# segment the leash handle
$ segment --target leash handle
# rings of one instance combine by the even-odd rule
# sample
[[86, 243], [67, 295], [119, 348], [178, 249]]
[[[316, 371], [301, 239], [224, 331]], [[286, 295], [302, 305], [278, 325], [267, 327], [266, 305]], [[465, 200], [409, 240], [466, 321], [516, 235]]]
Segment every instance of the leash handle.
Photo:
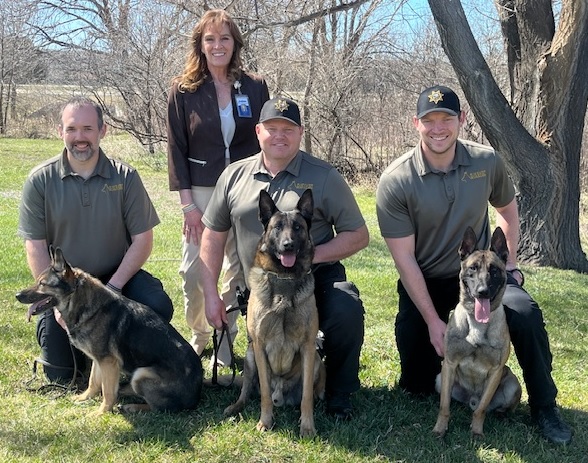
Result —
[[[67, 367], [55, 365], [41, 358], [36, 358], [33, 362], [32, 373], [32, 377], [24, 383], [26, 390], [30, 392], [42, 393], [48, 390], [57, 389], [61, 389], [62, 391], [56, 398], [66, 394], [68, 392], [76, 390], [76, 381], [79, 372], [73, 345], [69, 344], [73, 360], [73, 367]], [[66, 385], [53, 382], [49, 382], [48, 384], [44, 384], [36, 388], [31, 386], [37, 377], [37, 369], [38, 364], [56, 369], [67, 370], [73, 370], [71, 381]]]
[[[221, 331], [220, 340], [218, 338], [216, 329], [213, 330], [213, 350], [214, 359], [212, 371], [212, 385], [218, 385], [218, 365], [216, 360], [218, 359], [218, 352], [224, 336], [226, 335], [230, 350], [232, 375], [231, 384], [233, 383], [236, 376], [236, 364], [234, 354], [233, 341], [230, 335], [229, 329], [227, 324], [223, 323]], [[247, 309], [247, 303], [249, 295], [249, 290], [246, 288], [244, 292], [238, 285], [236, 288], [237, 306], [234, 306], [227, 309], [227, 314], [235, 311], [240, 310], [242, 316], [246, 317]]]
[[221, 331], [220, 340], [217, 337], [217, 332], [216, 328], [213, 332], [213, 339], [214, 359], [212, 371], [212, 381], [211, 379], [213, 385], [218, 385], [218, 352], [224, 336], [226, 335], [230, 353], [231, 357], [230, 364], [232, 371], [232, 377], [231, 382], [229, 385], [233, 383], [236, 376], [236, 364], [234, 356], [234, 352], [233, 343], [230, 334], [228, 326], [226, 323], [223, 323]]
[[217, 367], [218, 369], [216, 360], [218, 357], [218, 348], [219, 344], [217, 341], [217, 333], [215, 328], [213, 331], [213, 353], [215, 361], [213, 363], [212, 380], [211, 380], [213, 385], [217, 385], [218, 383], [217, 374], [218, 376]]

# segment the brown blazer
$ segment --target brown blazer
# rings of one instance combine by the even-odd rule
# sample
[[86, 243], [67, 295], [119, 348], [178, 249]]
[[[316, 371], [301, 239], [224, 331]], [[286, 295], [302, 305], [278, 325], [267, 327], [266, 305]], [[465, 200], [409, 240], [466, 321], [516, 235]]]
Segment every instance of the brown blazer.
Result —
[[[171, 191], [189, 189], [193, 186], [214, 186], [225, 166], [225, 147], [221, 130], [221, 125], [215, 88], [211, 78], [207, 77], [204, 83], [194, 92], [180, 92], [176, 83], [172, 86], [168, 99], [167, 129], [168, 141], [168, 164], [169, 186]], [[241, 83], [240, 92], [249, 97], [252, 118], [239, 117], [234, 98], [239, 91], [232, 86], [233, 104], [233, 114], [236, 124], [234, 136], [230, 146], [231, 162], [244, 158], [260, 151], [255, 129], [262, 106], [269, 98], [269, 91], [265, 79], [244, 72], [239, 82]]]

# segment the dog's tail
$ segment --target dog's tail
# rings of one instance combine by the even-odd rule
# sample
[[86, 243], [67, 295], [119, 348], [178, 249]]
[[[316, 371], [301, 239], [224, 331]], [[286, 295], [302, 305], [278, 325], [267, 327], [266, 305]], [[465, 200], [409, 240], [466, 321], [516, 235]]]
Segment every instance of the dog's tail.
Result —
[[469, 404], [470, 408], [474, 411], [476, 410], [478, 406], [480, 401], [480, 397], [476, 396], [477, 395], [472, 395], [469, 400]]

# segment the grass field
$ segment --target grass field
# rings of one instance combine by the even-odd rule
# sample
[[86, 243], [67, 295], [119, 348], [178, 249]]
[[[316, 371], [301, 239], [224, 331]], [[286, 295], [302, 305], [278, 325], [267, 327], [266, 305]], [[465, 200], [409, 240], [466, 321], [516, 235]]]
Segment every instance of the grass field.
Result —
[[[70, 396], [29, 392], [26, 383], [31, 377], [32, 360], [40, 353], [35, 338], [35, 324], [25, 322], [26, 307], [15, 301], [14, 292], [32, 283], [21, 242], [16, 233], [20, 189], [30, 167], [60, 151], [61, 140], [0, 140], [0, 230], [3, 235], [0, 256], [0, 399], [0, 461], [5, 462], [287, 462], [530, 462], [588, 462], [588, 355], [586, 303], [588, 292], [587, 276], [548, 268], [525, 268], [527, 288], [543, 309], [554, 357], [554, 377], [559, 389], [559, 402], [564, 417], [574, 429], [574, 440], [568, 448], [555, 447], [543, 440], [530, 424], [526, 395], [517, 411], [503, 420], [491, 415], [486, 419], [484, 440], [472, 440], [469, 433], [470, 411], [453, 403], [450, 428], [445, 439], [439, 440], [431, 434], [439, 405], [436, 398], [417, 399], [406, 396], [395, 386], [399, 375], [398, 356], [394, 342], [393, 325], [396, 312], [396, 272], [376, 225], [374, 188], [363, 186], [354, 190], [371, 232], [370, 247], [345, 262], [349, 278], [359, 286], [366, 311], [366, 336], [361, 358], [361, 390], [354, 395], [355, 417], [350, 423], [339, 423], [324, 414], [324, 404], [316, 403], [315, 412], [318, 437], [307, 441], [298, 439], [298, 413], [290, 408], [275, 410], [276, 425], [273, 431], [261, 434], [254, 429], [259, 416], [259, 401], [254, 399], [237, 419], [224, 419], [221, 411], [239, 395], [237, 389], [204, 389], [201, 405], [196, 411], [177, 414], [156, 413], [127, 416], [116, 413], [93, 419], [87, 416], [99, 403], [74, 405]], [[155, 247], [146, 269], [161, 278], [176, 307], [173, 324], [186, 336], [179, 277], [181, 216], [176, 195], [168, 191], [164, 156], [140, 157], [126, 140], [107, 137], [103, 146], [109, 154], [133, 163], [139, 170], [163, 222], [156, 228]], [[244, 336], [240, 333], [235, 348], [239, 358], [245, 351]], [[521, 371], [513, 355], [508, 363], [521, 380]]]

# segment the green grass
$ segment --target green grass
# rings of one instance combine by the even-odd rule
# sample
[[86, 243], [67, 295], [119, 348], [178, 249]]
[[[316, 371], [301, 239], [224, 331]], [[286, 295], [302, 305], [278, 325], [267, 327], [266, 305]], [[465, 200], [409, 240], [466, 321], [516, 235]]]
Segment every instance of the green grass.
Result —
[[[237, 419], [224, 419], [221, 411], [239, 395], [236, 389], [205, 389], [200, 407], [195, 411], [173, 415], [160, 413], [126, 416], [116, 413], [97, 418], [87, 416], [99, 403], [74, 405], [70, 396], [60, 397], [29, 392], [25, 383], [31, 376], [31, 365], [39, 350], [35, 338], [35, 324], [25, 321], [26, 308], [15, 300], [14, 292], [32, 283], [22, 244], [15, 234], [20, 189], [27, 173], [34, 165], [60, 151], [61, 141], [19, 140], [0, 139], [0, 225], [3, 241], [0, 257], [0, 357], [2, 361], [0, 368], [0, 461], [5, 462], [259, 462], [381, 462], [386, 461], [419, 462], [588, 462], [588, 368], [585, 361], [588, 353], [586, 303], [588, 293], [587, 276], [548, 268], [525, 268], [528, 289], [542, 305], [554, 356], [554, 376], [559, 389], [559, 400], [563, 415], [575, 430], [574, 443], [566, 448], [557, 448], [544, 441], [530, 425], [526, 395], [516, 412], [502, 420], [490, 414], [485, 423], [485, 438], [480, 441], [471, 440], [469, 432], [470, 411], [453, 403], [449, 432], [444, 440], [435, 439], [431, 433], [439, 405], [435, 398], [419, 400], [407, 397], [396, 386], [399, 367], [393, 332], [397, 301], [395, 288], [397, 274], [377, 228], [374, 187], [359, 187], [354, 190], [371, 232], [370, 247], [345, 262], [349, 277], [359, 286], [366, 311], [366, 336], [361, 358], [361, 390], [354, 395], [355, 417], [350, 423], [338, 423], [324, 415], [323, 403], [317, 403], [315, 416], [318, 435], [314, 440], [302, 441], [297, 437], [298, 413], [291, 409], [276, 409], [274, 431], [261, 434], [254, 430], [259, 414], [259, 401], [254, 399]], [[189, 335], [183, 318], [179, 274], [181, 216], [179, 212], [177, 194], [168, 192], [164, 156], [141, 157], [126, 138], [107, 137], [104, 144], [106, 152], [129, 161], [139, 169], [162, 220], [156, 229], [155, 248], [146, 268], [161, 278], [175, 305], [174, 325], [185, 335]], [[236, 354], [241, 357], [245, 349], [243, 334], [237, 339]], [[513, 356], [509, 363], [520, 379], [521, 372]]]

